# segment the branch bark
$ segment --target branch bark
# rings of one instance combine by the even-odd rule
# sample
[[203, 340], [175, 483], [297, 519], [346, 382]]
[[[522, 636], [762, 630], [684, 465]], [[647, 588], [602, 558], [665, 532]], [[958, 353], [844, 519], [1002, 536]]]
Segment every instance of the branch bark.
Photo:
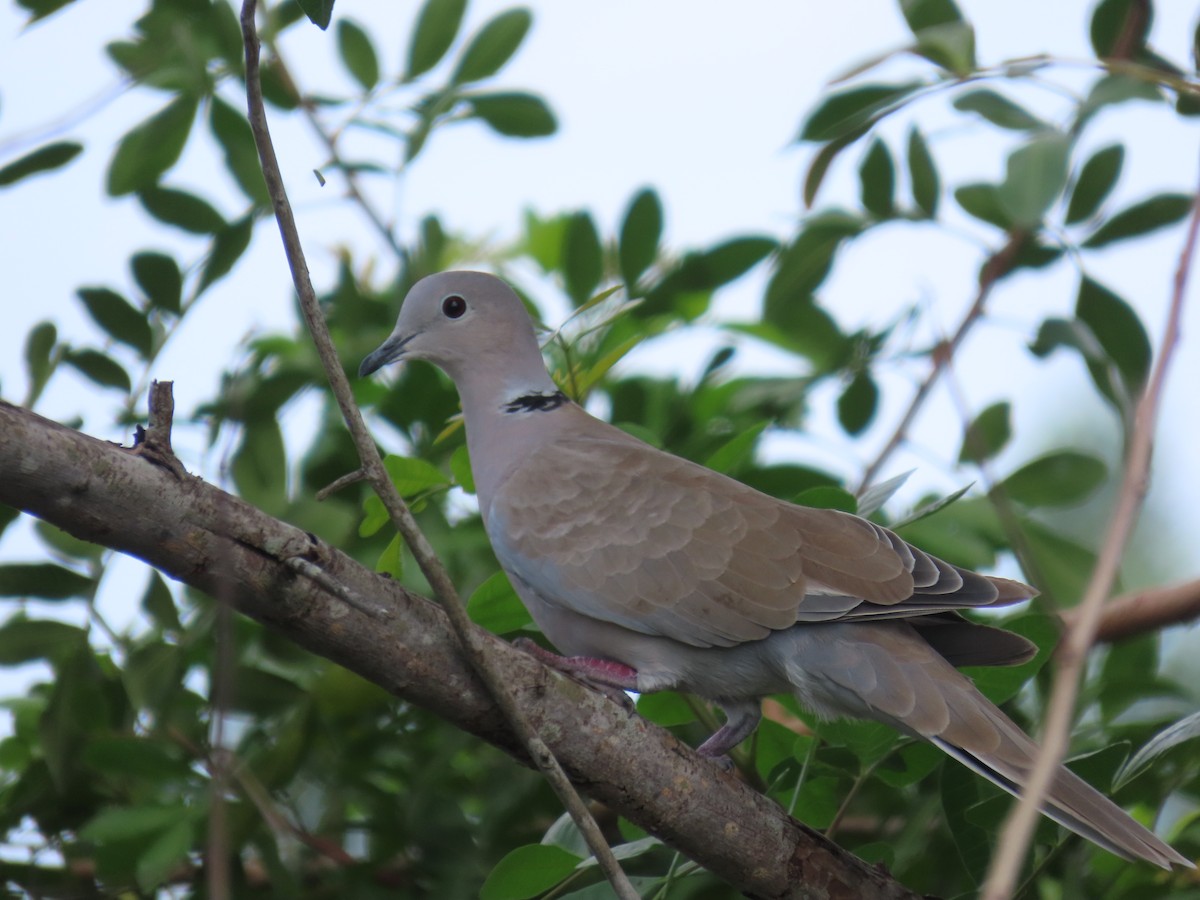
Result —
[[[1106, 603], [1101, 612], [1094, 639], [1094, 643], [1114, 643], [1158, 631], [1169, 626], [1193, 621], [1200, 617], [1200, 578], [1179, 584], [1145, 589], [1121, 595]], [[1061, 617], [1068, 628], [1073, 626], [1079, 615], [1073, 607], [1062, 612]]]
[[[228, 601], [239, 611], [284, 636], [499, 747], [527, 766], [533, 766], [511, 727], [465, 659], [439, 606], [364, 568], [343, 553], [195, 477], [178, 474], [128, 450], [100, 441], [0, 400], [0, 501], [50, 522], [76, 536], [141, 559], [170, 576]], [[483, 636], [492, 659], [521, 708], [579, 787], [754, 898], [917, 898], [882, 870], [868, 865], [785, 814], [780, 807], [697, 754], [664, 731], [490, 635]], [[387, 623], [343, 601], [287, 562], [295, 558], [310, 561], [354, 595], [371, 598], [391, 611]]]

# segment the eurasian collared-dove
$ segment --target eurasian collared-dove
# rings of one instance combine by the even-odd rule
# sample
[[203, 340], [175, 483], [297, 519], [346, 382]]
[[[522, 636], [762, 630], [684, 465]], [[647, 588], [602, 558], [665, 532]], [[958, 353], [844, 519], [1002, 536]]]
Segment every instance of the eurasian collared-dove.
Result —
[[[644, 692], [676, 688], [709, 699], [725, 710], [727, 721], [699, 750], [719, 758], [756, 728], [762, 696], [789, 691], [820, 716], [872, 718], [929, 741], [1008, 791], [1019, 791], [1035, 758], [1037, 746], [954, 667], [965, 665], [1003, 665], [1024, 662], [1036, 649], [1019, 635], [964, 620], [954, 610], [1009, 604], [1035, 595], [1026, 584], [963, 570], [923, 553], [883, 527], [845, 512], [801, 507], [776, 499], [687, 460], [665, 453], [588, 414], [559, 391], [545, 367], [530, 319], [519, 297], [500, 279], [479, 272], [449, 272], [424, 278], [408, 293], [393, 334], [361, 363], [362, 377], [400, 359], [426, 359], [443, 369], [455, 382], [461, 399], [480, 512], [498, 560], [545, 636], [571, 658], [558, 663], [600, 684]], [[1126, 858], [1140, 858], [1164, 867], [1193, 864], [1064, 767], [1057, 774], [1043, 812], [1073, 831]]]

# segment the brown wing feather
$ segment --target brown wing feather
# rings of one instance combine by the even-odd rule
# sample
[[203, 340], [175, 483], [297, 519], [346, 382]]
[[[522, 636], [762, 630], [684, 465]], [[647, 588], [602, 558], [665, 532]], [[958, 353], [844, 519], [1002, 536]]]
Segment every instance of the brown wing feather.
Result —
[[492, 513], [503, 520], [501, 555], [549, 600], [595, 618], [700, 646], [732, 644], [760, 638], [801, 621], [919, 615], [1029, 596], [1032, 592], [1022, 586], [958, 569], [912, 547], [884, 527], [842, 512], [796, 506], [768, 496], [710, 470], [661, 452], [617, 432], [608, 439], [570, 437], [540, 448], [510, 475], [492, 500]]

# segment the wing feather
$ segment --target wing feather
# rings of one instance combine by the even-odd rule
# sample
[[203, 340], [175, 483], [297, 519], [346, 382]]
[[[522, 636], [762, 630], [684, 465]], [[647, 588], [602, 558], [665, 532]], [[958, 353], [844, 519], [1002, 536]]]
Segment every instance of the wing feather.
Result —
[[961, 570], [910, 546], [894, 533], [873, 522], [838, 511], [801, 507], [772, 498], [722, 475], [638, 442], [618, 431], [605, 431], [604, 437], [570, 436], [542, 445], [517, 466], [491, 497], [487, 526], [500, 562], [552, 604], [644, 633], [666, 636], [696, 646], [725, 646], [759, 638], [802, 621], [924, 615], [1018, 599], [1031, 593], [1021, 585]]

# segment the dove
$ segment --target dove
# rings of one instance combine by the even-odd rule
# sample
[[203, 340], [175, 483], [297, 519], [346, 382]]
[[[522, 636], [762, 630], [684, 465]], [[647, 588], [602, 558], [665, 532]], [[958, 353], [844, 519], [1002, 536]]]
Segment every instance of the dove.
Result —
[[[401, 360], [425, 360], [441, 368], [457, 385], [480, 514], [496, 557], [543, 634], [565, 657], [534, 647], [537, 656], [600, 686], [645, 693], [669, 689], [694, 693], [722, 708], [727, 720], [698, 750], [719, 761], [757, 727], [763, 696], [789, 692], [817, 716], [869, 718], [931, 743], [1010, 793], [1019, 794], [1039, 752], [1036, 743], [982, 694], [957, 667], [1013, 665], [1028, 660], [1037, 649], [1021, 635], [967, 620], [958, 610], [998, 607], [1033, 597], [1037, 592], [1020, 582], [966, 571], [923, 552], [881, 525], [841, 511], [808, 508], [773, 498], [721, 474], [651, 446], [591, 415], [564, 395], [548, 373], [528, 310], [507, 283], [487, 273], [462, 271], [433, 274], [416, 283], [404, 300], [395, 330], [360, 366], [361, 378]], [[1123, 858], [1145, 860], [1164, 868], [1194, 865], [1065, 767], [1059, 768], [1041, 810], [1051, 819]]]

